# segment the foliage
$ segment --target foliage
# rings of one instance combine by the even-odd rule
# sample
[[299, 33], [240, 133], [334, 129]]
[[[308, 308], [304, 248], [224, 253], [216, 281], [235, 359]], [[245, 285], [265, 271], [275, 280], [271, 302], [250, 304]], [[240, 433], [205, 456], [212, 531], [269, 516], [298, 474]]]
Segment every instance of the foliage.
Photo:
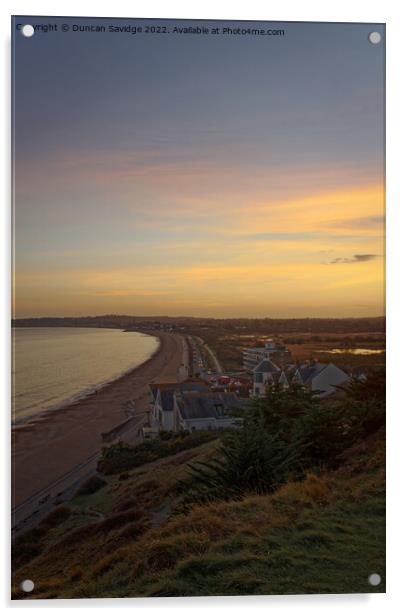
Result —
[[216, 434], [210, 431], [203, 431], [199, 430], [191, 433], [185, 432], [177, 434], [171, 433], [163, 433], [162, 437], [154, 440], [147, 441], [135, 446], [131, 446], [121, 442], [112, 445], [103, 449], [101, 458], [98, 463], [98, 470], [105, 474], [113, 474], [122, 473], [158, 459], [178, 453], [185, 450], [193, 448], [216, 438]]
[[[185, 476], [185, 465], [170, 467], [170, 460], [162, 460], [133, 473], [131, 479], [119, 485], [117, 476], [107, 480], [112, 489], [104, 490], [110, 502], [103, 521], [95, 522], [87, 510], [88, 500], [77, 499], [72, 502], [74, 527], [68, 524], [64, 534], [49, 535], [44, 545], [32, 545], [32, 541], [43, 542], [38, 526], [25, 539], [28, 544], [13, 565], [14, 598], [91, 597], [245, 594], [249, 593], [270, 594], [314, 592], [384, 592], [384, 584], [372, 588], [367, 586], [367, 572], [379, 572], [384, 581], [384, 515], [383, 506], [384, 458], [383, 429], [343, 452], [344, 464], [335, 471], [308, 474], [305, 480], [288, 482], [271, 494], [245, 495], [241, 498], [194, 505], [185, 515], [174, 515], [155, 528], [152, 511], [160, 505], [160, 492], [146, 505], [152, 519], [138, 516], [136, 487], [139, 480], [142, 486], [154, 479], [170, 481]], [[34, 595], [29, 597], [20, 591], [21, 579], [36, 579]], [[197, 448], [205, 461], [216, 453], [216, 441]], [[167, 501], [174, 505], [174, 497], [169, 496]], [[127, 517], [119, 515], [132, 509]]]
[[347, 395], [349, 399], [359, 401], [370, 401], [374, 400], [380, 404], [384, 404], [386, 397], [386, 375], [384, 370], [380, 370], [375, 372], [374, 372], [364, 379], [356, 378], [351, 379], [346, 386], [340, 386], [339, 389], [344, 391]]
[[320, 401], [311, 391], [297, 384], [293, 385], [288, 389], [284, 389], [279, 383], [267, 389], [265, 396], [254, 400], [253, 409], [253, 418], [259, 420], [263, 429], [268, 433], [275, 434], [286, 442], [291, 441], [294, 437], [295, 430], [301, 419], [307, 416], [314, 416], [319, 412], [320, 406]]
[[[35, 586], [35, 598], [63, 597], [176, 596], [249, 594], [289, 594], [312, 592], [383, 592], [385, 571], [384, 548], [384, 505], [381, 472], [360, 473], [339, 477], [334, 473], [318, 476], [310, 475], [304, 481], [288, 483], [271, 495], [251, 496], [244, 499], [198, 505], [185, 515], [176, 516], [160, 527], [139, 534], [135, 523], [111, 529], [107, 534], [99, 533], [99, 544], [92, 545], [97, 538], [84, 532], [79, 544], [68, 541], [56, 544], [17, 575], [14, 598], [25, 598], [19, 595], [18, 581], [33, 576], [46, 581]], [[384, 581], [379, 588], [368, 588], [366, 571], [379, 573]], [[77, 552], [83, 577], [73, 580], [70, 572], [78, 565]]]
[[364, 437], [370, 435], [381, 427], [385, 425], [386, 421], [386, 375], [384, 370], [371, 373], [365, 380], [354, 378], [344, 387], [338, 388], [346, 394], [349, 413], [355, 420], [355, 424], [354, 429], [359, 431], [359, 436]]
[[54, 527], [59, 525], [67, 520], [70, 516], [72, 512], [70, 507], [66, 506], [67, 505], [62, 505], [52, 511], [42, 520], [41, 524], [42, 528], [44, 526]]
[[93, 475], [81, 485], [76, 493], [76, 496], [82, 496], [92, 494], [96, 492], [107, 484], [99, 475]]
[[[242, 429], [223, 433], [220, 448], [215, 441], [165, 460], [174, 451], [197, 447], [196, 441], [216, 439], [217, 433], [168, 434], [135, 448], [120, 444], [107, 448], [102, 458], [110, 473], [120, 466], [137, 467], [140, 459], [161, 461], [127, 475], [126, 479], [106, 478], [109, 488], [89, 498], [72, 500], [73, 515], [55, 533], [49, 532], [49, 522], [56, 523], [68, 514], [65, 510], [18, 538], [14, 545], [14, 598], [27, 598], [20, 589], [21, 579], [37, 579], [34, 598], [150, 596], [172, 596], [365, 592], [385, 592], [384, 529], [384, 441], [385, 393], [383, 376], [377, 373], [363, 382], [354, 380], [334, 399], [320, 400], [301, 388], [271, 390], [267, 397], [257, 401], [247, 414]], [[367, 587], [368, 573], [376, 571], [383, 579], [379, 587]], [[100, 507], [103, 519], [94, 522], [93, 509], [99, 509], [100, 496], [108, 499], [108, 507]], [[155, 520], [161, 508], [169, 508], [168, 518], [156, 524]], [[182, 496], [188, 500], [184, 515], [179, 515]], [[180, 492], [173, 490], [185, 473]], [[193, 456], [191, 468], [187, 464], [189, 455]]]
[[185, 502], [217, 498], [224, 499], [238, 498], [249, 493], [261, 494], [271, 492], [292, 477], [302, 476], [303, 469], [328, 467], [335, 468], [341, 463], [339, 457], [342, 452], [380, 427], [385, 420], [384, 390], [384, 377], [378, 373], [364, 382], [352, 380], [344, 391], [345, 397], [333, 401], [323, 400], [299, 385], [293, 385], [287, 390], [278, 385], [268, 388], [265, 397], [254, 401], [254, 407], [244, 423], [243, 428], [227, 436], [218, 452], [218, 456], [212, 461], [189, 465], [191, 476], [182, 486], [182, 491], [187, 491]]
[[298, 464], [303, 446], [301, 441], [294, 440], [290, 443], [286, 443], [268, 433], [262, 426], [260, 421], [248, 420], [242, 430], [231, 432], [224, 440], [222, 446], [218, 449], [216, 458], [207, 462], [199, 462], [189, 466], [192, 472], [190, 480], [182, 482], [182, 489], [187, 492], [185, 500], [189, 502], [193, 500], [197, 501], [210, 500], [216, 498], [227, 500], [241, 497], [250, 492], [260, 494], [274, 491], [288, 479], [290, 471], [299, 470]]
[[337, 466], [340, 453], [361, 439], [371, 434], [385, 423], [385, 372], [376, 372], [365, 380], [351, 379], [346, 387], [337, 387], [343, 396], [335, 399], [320, 399], [312, 392], [298, 385], [292, 385], [289, 389], [285, 390], [278, 386], [269, 389], [265, 397], [254, 402], [254, 417], [259, 417], [265, 430], [271, 434], [277, 435], [286, 442], [290, 443], [301, 439], [306, 445], [302, 461], [305, 466]]

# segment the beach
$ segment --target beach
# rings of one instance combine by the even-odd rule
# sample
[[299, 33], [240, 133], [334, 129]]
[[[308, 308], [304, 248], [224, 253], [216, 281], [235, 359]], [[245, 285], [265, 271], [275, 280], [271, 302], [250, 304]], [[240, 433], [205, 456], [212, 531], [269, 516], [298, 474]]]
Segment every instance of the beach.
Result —
[[[184, 338], [180, 335], [153, 331], [151, 335], [159, 337], [160, 346], [153, 356], [144, 363], [93, 393], [58, 410], [46, 412], [38, 416], [28, 423], [12, 428], [12, 463], [13, 483], [12, 506], [16, 507], [37, 492], [42, 490], [99, 451], [103, 445], [102, 434], [108, 432], [128, 419], [125, 407], [129, 401], [134, 402], [134, 418], [138, 416], [137, 427], [146, 421], [149, 404], [149, 391], [148, 384], [152, 382], [172, 382], [185, 377], [185, 370], [182, 364], [186, 362], [186, 347]], [[136, 432], [130, 435], [134, 439]]]

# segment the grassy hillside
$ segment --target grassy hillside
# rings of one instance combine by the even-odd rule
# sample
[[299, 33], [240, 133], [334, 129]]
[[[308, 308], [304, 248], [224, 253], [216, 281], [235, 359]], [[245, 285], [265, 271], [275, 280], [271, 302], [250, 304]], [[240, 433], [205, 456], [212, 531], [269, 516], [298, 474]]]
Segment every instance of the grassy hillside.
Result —
[[[299, 481], [289, 481], [270, 493], [258, 495], [246, 494], [241, 498], [215, 501], [183, 506], [183, 482], [191, 473], [188, 464], [215, 459], [219, 441], [213, 440], [118, 474], [103, 475], [97, 485], [87, 486], [69, 504], [52, 513], [40, 526], [21, 537], [14, 546], [13, 598], [28, 598], [18, 587], [23, 579], [34, 579], [35, 589], [29, 598], [219, 595], [369, 592], [385, 592], [384, 441], [384, 428], [380, 427], [343, 452], [336, 467], [330, 470], [315, 469]], [[373, 572], [381, 574], [382, 582], [378, 587], [369, 587], [367, 578]]]

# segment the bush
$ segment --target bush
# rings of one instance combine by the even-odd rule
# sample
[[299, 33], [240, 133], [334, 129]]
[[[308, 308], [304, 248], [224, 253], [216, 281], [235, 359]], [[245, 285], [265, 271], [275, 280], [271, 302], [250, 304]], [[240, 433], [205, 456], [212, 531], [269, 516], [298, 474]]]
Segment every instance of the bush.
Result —
[[346, 395], [347, 402], [349, 409], [349, 415], [352, 415], [354, 419], [354, 431], [358, 430], [361, 437], [367, 436], [378, 430], [381, 427], [385, 425], [386, 419], [386, 378], [385, 371], [381, 370], [373, 373], [364, 380], [352, 379], [346, 387], [339, 387]]
[[98, 475], [94, 475], [84, 482], [80, 487], [76, 493], [76, 497], [77, 496], [89, 495], [94, 493], [103, 487], [108, 483]]
[[377, 373], [365, 381], [352, 381], [344, 390], [347, 396], [340, 400], [322, 400], [298, 384], [285, 390], [279, 386], [269, 388], [265, 397], [254, 402], [254, 406], [244, 422], [243, 428], [226, 435], [215, 460], [189, 465], [192, 475], [186, 480], [178, 483], [177, 492], [184, 495], [184, 505], [196, 501], [239, 498], [248, 493], [261, 494], [271, 492], [290, 479], [301, 479], [305, 469], [336, 468], [341, 462], [340, 454], [344, 451], [382, 426], [385, 421], [385, 380], [382, 374]]
[[376, 373], [363, 382], [353, 378], [346, 387], [338, 387], [346, 394], [342, 399], [334, 400], [317, 398], [314, 393], [296, 385], [287, 390], [277, 387], [270, 388], [264, 398], [255, 401], [252, 419], [261, 421], [262, 429], [289, 444], [298, 440], [305, 443], [304, 453], [300, 461], [305, 467], [337, 467], [340, 453], [385, 424], [385, 373]]
[[105, 474], [115, 474], [124, 473], [130, 470], [164, 457], [176, 454], [187, 449], [191, 449], [216, 438], [214, 433], [207, 431], [197, 431], [190, 434], [188, 433], [179, 434], [169, 433], [162, 433], [162, 437], [151, 441], [144, 442], [136, 446], [131, 446], [122, 442], [103, 448], [101, 457], [98, 463], [98, 470]]
[[189, 466], [192, 472], [190, 482], [185, 481], [181, 492], [188, 492], [185, 501], [202, 501], [217, 498], [226, 500], [241, 497], [248, 493], [262, 494], [271, 492], [287, 481], [290, 473], [298, 469], [298, 464], [303, 446], [301, 442], [295, 441], [289, 444], [274, 437], [265, 431], [260, 421], [247, 421], [242, 430], [233, 432], [226, 437], [222, 446], [218, 449], [217, 458], [209, 462], [200, 462]]
[[50, 526], [48, 527], [53, 527], [58, 525], [62, 523], [70, 517], [71, 513], [71, 509], [67, 506], [60, 506], [47, 515], [42, 522], [41, 525], [44, 524]]

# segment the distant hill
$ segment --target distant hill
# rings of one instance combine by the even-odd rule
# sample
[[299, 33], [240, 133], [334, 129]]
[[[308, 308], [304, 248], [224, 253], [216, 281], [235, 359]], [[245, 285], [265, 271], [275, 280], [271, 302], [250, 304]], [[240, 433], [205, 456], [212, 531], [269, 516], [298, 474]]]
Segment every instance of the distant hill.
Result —
[[187, 317], [154, 316], [150, 317], [123, 315], [102, 315], [98, 316], [68, 317], [45, 317], [12, 319], [12, 327], [94, 327], [128, 329], [141, 328], [158, 329], [167, 327], [185, 331], [191, 331], [195, 329], [220, 330], [230, 333], [237, 333], [249, 331], [276, 334], [296, 332], [303, 332], [320, 333], [325, 332], [342, 333], [385, 332], [385, 317], [343, 318], [311, 318], [277, 319], [268, 318], [248, 319], [236, 318], [222, 319]]

